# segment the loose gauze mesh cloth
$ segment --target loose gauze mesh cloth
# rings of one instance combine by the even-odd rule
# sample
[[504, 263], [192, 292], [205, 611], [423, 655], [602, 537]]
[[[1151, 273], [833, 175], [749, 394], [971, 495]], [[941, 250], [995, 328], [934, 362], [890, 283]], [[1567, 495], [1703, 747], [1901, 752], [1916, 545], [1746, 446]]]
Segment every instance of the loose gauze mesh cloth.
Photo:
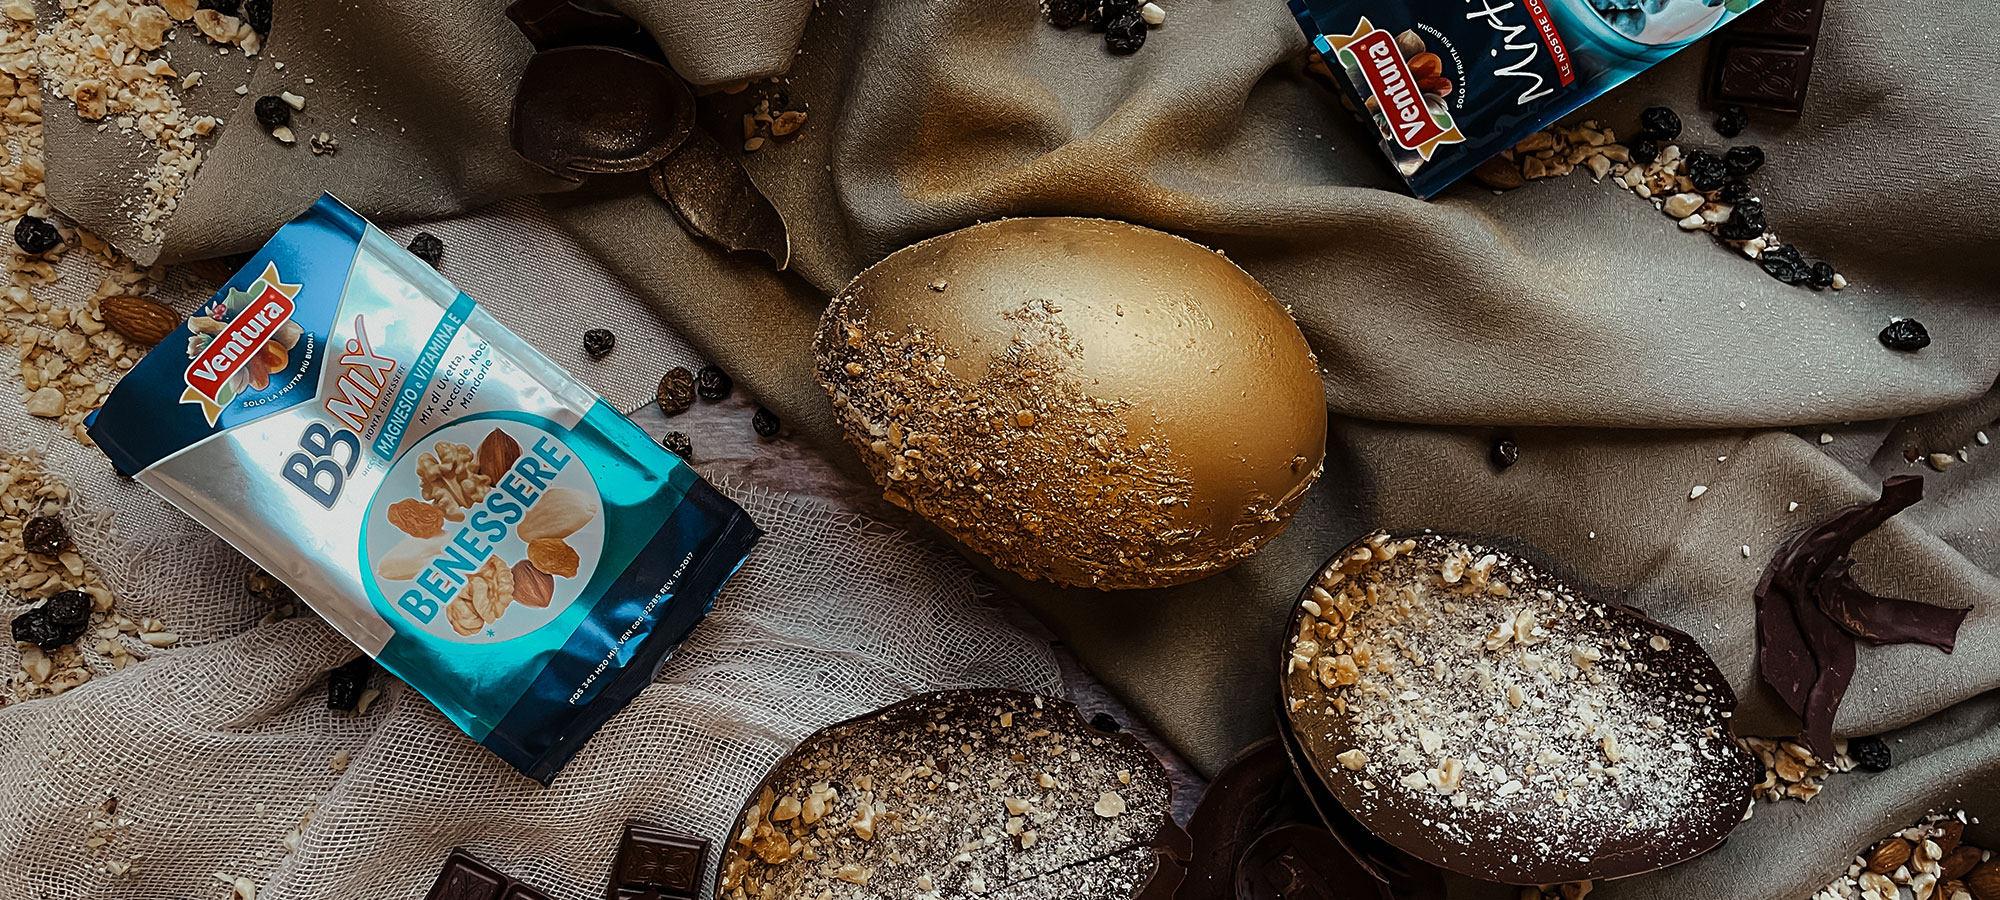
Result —
[[[159, 618], [181, 641], [163, 650], [123, 637], [138, 663], [118, 672], [94, 652], [86, 653], [97, 676], [81, 688], [0, 708], [0, 898], [226, 898], [234, 878], [251, 878], [259, 898], [420, 898], [449, 848], [463, 847], [557, 898], [601, 897], [621, 824], [632, 819], [721, 841], [743, 800], [773, 762], [809, 731], [922, 690], [1004, 684], [1054, 694], [1062, 690], [1049, 648], [1001, 622], [985, 603], [986, 585], [961, 562], [829, 501], [773, 492], [733, 474], [718, 483], [768, 534], [655, 684], [611, 721], [547, 789], [522, 777], [455, 729], [420, 695], [380, 672], [371, 683], [384, 692], [362, 716], [327, 711], [324, 673], [358, 651], [311, 612], [259, 625], [271, 608], [244, 593], [247, 561], [140, 487], [120, 480], [100, 455], [24, 412], [16, 389], [0, 390], [0, 450], [32, 453], [75, 492], [68, 517], [84, 555], [116, 591], [124, 615]], [[446, 240], [445, 274], [623, 409], [642, 405], [665, 366], [693, 363], [693, 355], [525, 203], [428, 228]], [[619, 348], [600, 364], [583, 358], [577, 335], [595, 325], [615, 330]], [[78, 253], [51, 299], [87, 293], [96, 275]], [[205, 297], [205, 288], [182, 276], [161, 295], [184, 312]], [[0, 641], [0, 672], [19, 671], [17, 644]], [[0, 609], [5, 620], [40, 598], [9, 593]]]

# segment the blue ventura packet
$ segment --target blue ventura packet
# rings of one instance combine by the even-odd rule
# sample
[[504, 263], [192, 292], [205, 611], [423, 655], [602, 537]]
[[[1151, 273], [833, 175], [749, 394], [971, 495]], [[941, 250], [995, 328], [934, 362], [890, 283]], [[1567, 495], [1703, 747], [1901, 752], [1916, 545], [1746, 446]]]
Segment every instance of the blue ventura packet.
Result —
[[761, 534], [746, 514], [616, 410], [516, 336], [427, 265], [331, 196], [324, 196], [275, 235], [217, 294], [129, 372], [89, 423], [90, 435], [117, 466], [214, 531], [292, 588], [340, 631], [430, 700], [460, 728], [526, 775], [547, 784], [598, 728], [642, 690], [706, 612]]
[[1732, 20], [1760, 0], [1289, 0], [1290, 9], [1361, 115], [1376, 132], [1383, 150], [1415, 196], [1427, 199], [1495, 155]]

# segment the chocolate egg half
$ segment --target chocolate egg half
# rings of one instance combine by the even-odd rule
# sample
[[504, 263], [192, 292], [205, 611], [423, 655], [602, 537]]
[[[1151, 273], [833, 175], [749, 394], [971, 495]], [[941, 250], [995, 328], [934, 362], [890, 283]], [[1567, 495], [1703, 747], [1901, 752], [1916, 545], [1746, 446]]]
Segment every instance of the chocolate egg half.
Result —
[[959, 540], [1023, 577], [1098, 588], [1159, 587], [1190, 581], [1237, 564], [1282, 530], [1322, 468], [1327, 417], [1317, 362], [1288, 311], [1248, 274], [1215, 251], [1159, 231], [1109, 220], [1024, 217], [976, 225], [904, 248], [862, 273], [828, 305], [817, 338], [818, 373], [844, 428], [892, 502], [922, 514]]

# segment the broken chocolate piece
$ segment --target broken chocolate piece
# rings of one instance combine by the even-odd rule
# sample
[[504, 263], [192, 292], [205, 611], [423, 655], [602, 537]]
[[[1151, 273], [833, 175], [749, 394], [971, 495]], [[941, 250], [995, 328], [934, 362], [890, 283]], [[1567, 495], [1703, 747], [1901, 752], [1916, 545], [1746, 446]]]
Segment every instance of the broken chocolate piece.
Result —
[[613, 894], [621, 891], [656, 892], [660, 900], [694, 900], [700, 892], [700, 885], [710, 844], [706, 839], [684, 836], [634, 823], [626, 823], [617, 854], [612, 875]]
[[1802, 743], [1823, 759], [1833, 757], [1832, 726], [1838, 707], [1856, 669], [1855, 639], [1878, 643], [1925, 643], [1950, 653], [1959, 627], [1969, 610], [1948, 608], [1871, 594], [1852, 580], [1850, 550], [1858, 540], [1922, 498], [1922, 477], [1902, 474], [1885, 480], [1879, 500], [1848, 506], [1779, 549], [1756, 589], [1760, 676], [1803, 721]]
[[730, 251], [753, 250], [769, 255], [780, 271], [788, 267], [790, 250], [787, 228], [778, 210], [757, 186], [736, 156], [725, 150], [706, 130], [695, 128], [675, 153], [650, 170], [652, 189], [664, 200], [689, 232], [717, 243]]
[[1823, 0], [1763, 0], [1711, 39], [1705, 94], [1712, 103], [1757, 106], [1795, 113], [1801, 112], [1810, 79], [1823, 10]]
[[526, 160], [559, 176], [640, 171], [669, 157], [684, 142], [694, 125], [695, 105], [691, 91], [673, 70], [657, 60], [610, 46], [571, 46], [536, 52], [521, 77], [510, 122], [512, 146]]
[[1265, 833], [1244, 854], [1236, 869], [1236, 899], [1241, 900], [1345, 900], [1352, 896], [1352, 885], [1366, 876], [1328, 830], [1305, 825], [1290, 825]]

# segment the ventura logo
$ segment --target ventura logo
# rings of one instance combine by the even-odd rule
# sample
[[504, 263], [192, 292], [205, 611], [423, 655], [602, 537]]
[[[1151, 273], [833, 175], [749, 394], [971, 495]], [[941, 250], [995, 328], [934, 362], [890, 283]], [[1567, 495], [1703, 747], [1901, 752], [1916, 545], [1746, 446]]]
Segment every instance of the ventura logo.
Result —
[[274, 264], [267, 263], [263, 273], [241, 294], [251, 298], [242, 309], [234, 311], [209, 343], [195, 354], [184, 376], [187, 388], [180, 401], [200, 404], [209, 423], [214, 424], [222, 409], [228, 406], [241, 391], [241, 385], [234, 384], [263, 349], [277, 337], [296, 310], [295, 299], [303, 284], [284, 284]]
[[1365, 18], [1361, 18], [1355, 33], [1342, 36], [1322, 36], [1327, 43], [1321, 52], [1336, 54], [1344, 66], [1361, 78], [1380, 109], [1396, 144], [1429, 159], [1440, 144], [1462, 142], [1464, 138], [1447, 113], [1433, 112], [1427, 105], [1407, 61], [1391, 34], [1375, 27]]

